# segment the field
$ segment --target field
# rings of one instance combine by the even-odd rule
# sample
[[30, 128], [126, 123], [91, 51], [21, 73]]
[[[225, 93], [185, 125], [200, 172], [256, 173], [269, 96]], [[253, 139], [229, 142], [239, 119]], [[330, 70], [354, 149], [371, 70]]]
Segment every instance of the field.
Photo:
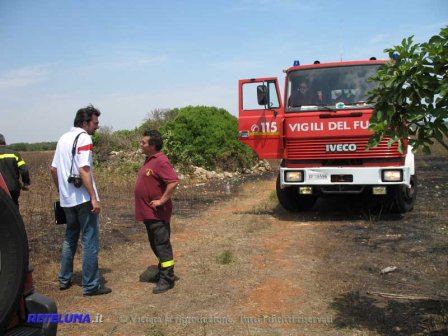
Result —
[[[81, 269], [80, 265], [81, 247], [76, 258], [74, 286], [63, 293], [57, 288], [57, 276], [64, 226], [53, 224], [51, 205], [58, 197], [49, 174], [51, 152], [22, 154], [30, 166], [33, 184], [30, 192], [23, 192], [20, 203], [29, 238], [36, 290], [56, 299], [60, 314], [87, 313], [93, 318], [101, 317], [102, 323], [58, 325], [59, 335], [249, 335], [448, 335], [448, 242], [447, 208], [448, 184], [447, 157], [438, 152], [434, 155], [418, 157], [418, 199], [414, 211], [403, 216], [394, 216], [368, 210], [356, 199], [320, 200], [311, 211], [300, 214], [287, 213], [278, 206], [275, 197], [275, 172], [230, 181], [230, 192], [224, 181], [213, 181], [206, 184], [195, 181], [182, 181], [174, 198], [175, 211], [172, 222], [172, 236], [178, 280], [174, 289], [164, 294], [152, 295], [152, 284], [138, 281], [140, 276], [148, 267], [154, 267], [156, 261], [150, 250], [143, 224], [135, 222], [133, 215], [133, 191], [135, 175], [121, 176], [105, 169], [95, 173], [102, 203], [100, 267], [105, 284], [113, 289], [112, 295], [84, 298], [80, 287]], [[397, 269], [385, 275], [380, 272], [391, 265]]]

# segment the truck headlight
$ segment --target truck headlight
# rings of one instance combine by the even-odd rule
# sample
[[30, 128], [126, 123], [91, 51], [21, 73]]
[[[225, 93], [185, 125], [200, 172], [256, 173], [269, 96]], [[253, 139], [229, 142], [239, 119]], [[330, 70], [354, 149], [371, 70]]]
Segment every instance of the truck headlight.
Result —
[[400, 169], [396, 169], [392, 170], [382, 170], [382, 181], [385, 182], [399, 182], [403, 181], [403, 171]]
[[303, 182], [304, 178], [303, 171], [289, 171], [285, 172], [285, 182]]

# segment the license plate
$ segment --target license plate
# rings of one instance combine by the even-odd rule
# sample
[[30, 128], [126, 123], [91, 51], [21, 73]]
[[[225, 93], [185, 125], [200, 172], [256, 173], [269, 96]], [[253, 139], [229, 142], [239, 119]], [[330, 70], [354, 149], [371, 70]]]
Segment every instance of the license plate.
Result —
[[325, 173], [310, 173], [312, 174], [308, 174], [307, 179], [310, 181], [326, 181], [328, 179], [328, 175]]

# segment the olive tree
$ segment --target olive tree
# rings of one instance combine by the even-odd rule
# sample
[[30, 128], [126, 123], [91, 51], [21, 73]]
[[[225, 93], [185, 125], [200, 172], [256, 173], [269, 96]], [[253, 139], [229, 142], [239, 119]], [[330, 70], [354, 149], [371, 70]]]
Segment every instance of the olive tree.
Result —
[[446, 140], [448, 133], [446, 121], [448, 116], [448, 27], [443, 27], [439, 34], [431, 37], [427, 43], [414, 43], [413, 36], [403, 39], [401, 44], [385, 50], [392, 59], [379, 68], [378, 72], [371, 80], [375, 81], [380, 85], [370, 92], [369, 102], [375, 102], [375, 109], [370, 121], [370, 129], [375, 133], [370, 139], [369, 146], [374, 147], [385, 137], [390, 138], [389, 145], [395, 142], [399, 142], [399, 150], [403, 151], [403, 140], [408, 139], [414, 150], [421, 149], [426, 153], [430, 153], [430, 147], [436, 140], [448, 151]]

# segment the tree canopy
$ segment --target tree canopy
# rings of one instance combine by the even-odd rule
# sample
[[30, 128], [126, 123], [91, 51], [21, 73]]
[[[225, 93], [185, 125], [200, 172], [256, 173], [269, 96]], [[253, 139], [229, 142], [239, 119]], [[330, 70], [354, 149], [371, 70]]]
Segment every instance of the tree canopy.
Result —
[[443, 27], [438, 35], [434, 35], [425, 43], [414, 43], [413, 36], [403, 39], [401, 44], [385, 50], [392, 59], [378, 69], [377, 74], [371, 80], [378, 82], [379, 86], [370, 92], [369, 101], [375, 103], [375, 109], [370, 122], [370, 129], [375, 132], [369, 141], [369, 146], [376, 146], [385, 137], [390, 138], [389, 143], [399, 142], [399, 150], [403, 150], [403, 140], [409, 138], [409, 144], [413, 146], [414, 150], [421, 149], [428, 154], [431, 150], [430, 146], [436, 141], [442, 144], [444, 148], [448, 150], [446, 139], [448, 135], [447, 119], [448, 115], [448, 27]]

